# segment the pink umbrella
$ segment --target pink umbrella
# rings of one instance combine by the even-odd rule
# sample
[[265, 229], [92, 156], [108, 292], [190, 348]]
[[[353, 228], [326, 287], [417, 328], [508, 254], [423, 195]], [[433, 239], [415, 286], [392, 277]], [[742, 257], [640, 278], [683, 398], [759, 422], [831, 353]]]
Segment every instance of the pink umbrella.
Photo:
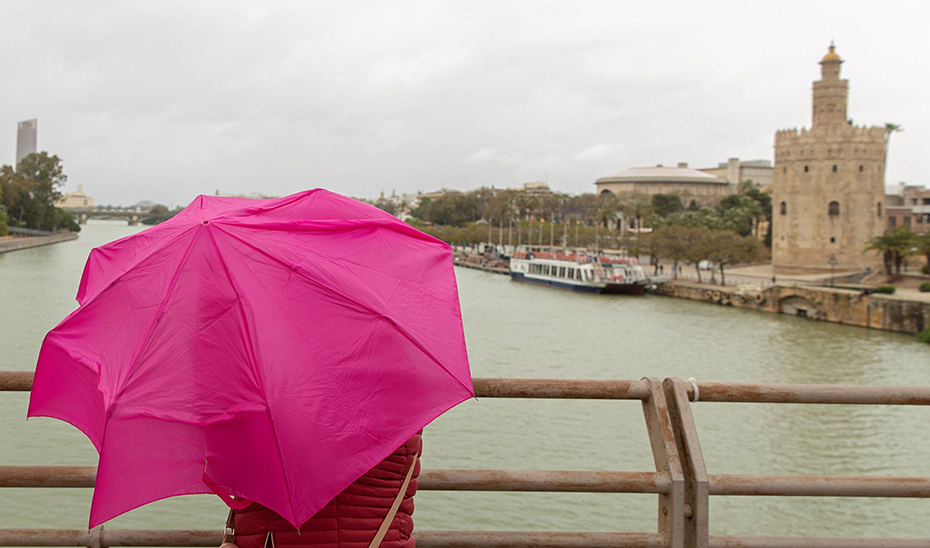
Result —
[[450, 247], [369, 205], [319, 189], [279, 199], [256, 200], [201, 196], [168, 222], [92, 250], [78, 292], [79, 308], [48, 333], [40, 351], [28, 415], [64, 419], [88, 435], [100, 456], [89, 525], [95, 526], [133, 508], [170, 496], [215, 492], [256, 501], [276, 511], [296, 527], [437, 416], [473, 395]]

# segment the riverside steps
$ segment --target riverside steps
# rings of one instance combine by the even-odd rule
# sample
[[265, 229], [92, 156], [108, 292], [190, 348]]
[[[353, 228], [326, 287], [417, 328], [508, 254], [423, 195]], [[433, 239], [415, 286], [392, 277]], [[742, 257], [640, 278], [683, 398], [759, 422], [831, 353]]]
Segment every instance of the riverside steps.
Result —
[[[420, 548], [603, 548], [614, 547], [667, 548], [792, 547], [914, 548], [930, 546], [930, 538], [840, 537], [776, 535], [710, 535], [709, 499], [713, 496], [825, 497], [823, 505], [830, 505], [834, 497], [930, 498], [930, 477], [884, 477], [880, 476], [708, 474], [691, 408], [709, 401], [723, 403], [926, 406], [930, 405], [930, 386], [827, 385], [698, 382], [691, 379], [646, 377], [639, 380], [575, 380], [476, 378], [473, 382], [477, 398], [625, 400], [641, 406], [655, 470], [632, 472], [568, 470], [501, 470], [423, 469], [418, 488], [425, 491], [495, 491], [605, 493], [647, 493], [657, 506], [655, 531], [638, 532], [600, 532], [415, 530], [414, 535]], [[112, 529], [101, 526], [91, 529], [0, 529], [0, 546], [85, 546], [92, 548], [115, 546], [219, 546], [224, 536], [220, 526], [212, 530], [144, 529]], [[92, 488], [95, 480], [95, 467], [59, 466], [0, 466], [0, 488]], [[31, 391], [32, 372], [0, 372], [0, 391]]]

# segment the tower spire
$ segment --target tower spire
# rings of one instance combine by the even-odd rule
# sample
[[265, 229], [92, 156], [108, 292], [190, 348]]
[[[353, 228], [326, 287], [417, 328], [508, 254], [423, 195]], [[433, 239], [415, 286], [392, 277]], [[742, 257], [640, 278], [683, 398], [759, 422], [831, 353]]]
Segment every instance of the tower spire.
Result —
[[834, 43], [832, 39], [828, 52], [820, 62], [822, 75], [820, 80], [813, 83], [813, 106], [812, 127], [828, 124], [847, 123], [846, 113], [848, 89], [848, 81], [839, 79], [840, 67], [843, 61], [836, 52]]

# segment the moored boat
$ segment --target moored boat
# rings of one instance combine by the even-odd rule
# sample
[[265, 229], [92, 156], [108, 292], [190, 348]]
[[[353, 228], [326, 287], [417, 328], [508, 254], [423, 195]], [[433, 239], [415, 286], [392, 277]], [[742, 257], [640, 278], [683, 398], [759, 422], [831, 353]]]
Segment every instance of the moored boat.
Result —
[[612, 257], [601, 254], [591, 254], [583, 252], [557, 251], [542, 249], [519, 249], [514, 252], [510, 260], [510, 275], [513, 280], [522, 281], [577, 291], [597, 293], [643, 295], [649, 279], [635, 257]]

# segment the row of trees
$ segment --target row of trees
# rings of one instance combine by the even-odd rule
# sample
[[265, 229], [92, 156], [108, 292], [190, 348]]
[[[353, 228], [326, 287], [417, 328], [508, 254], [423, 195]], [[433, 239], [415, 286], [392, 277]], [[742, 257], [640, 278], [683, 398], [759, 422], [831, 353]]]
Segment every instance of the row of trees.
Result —
[[705, 226], [668, 225], [659, 228], [650, 233], [640, 235], [630, 243], [629, 253], [639, 256], [648, 256], [657, 270], [659, 261], [665, 259], [673, 263], [672, 275], [677, 278], [681, 264], [690, 264], [695, 266], [698, 282], [701, 282], [701, 270], [698, 265], [703, 261], [708, 261], [720, 270], [720, 283], [725, 284], [725, 268], [732, 265], [756, 262], [766, 258], [768, 254], [762, 243], [754, 236], [744, 236], [732, 230], [712, 230]]
[[[764, 235], [760, 231], [770, 225], [772, 208], [771, 196], [760, 191], [748, 183], [741, 186], [737, 194], [723, 198], [716, 208], [700, 207], [692, 198], [686, 208], [682, 196], [666, 194], [618, 196], [610, 192], [572, 196], [565, 194], [532, 194], [513, 189], [498, 190], [483, 188], [467, 192], [450, 191], [438, 197], [421, 199], [417, 206], [408, 211], [411, 216], [427, 224], [462, 227], [482, 219], [496, 226], [509, 226], [521, 221], [545, 221], [560, 223], [580, 223], [585, 226], [599, 225], [605, 228], [616, 228], [624, 233], [631, 229], [635, 232], [641, 232], [643, 228], [655, 228], [673, 225], [704, 226], [713, 230], [732, 230], [742, 235]], [[397, 216], [407, 207], [382, 200], [373, 203]]]
[[8, 226], [13, 226], [48, 231], [54, 231], [63, 227], [78, 232], [81, 228], [71, 215], [54, 205], [61, 196], [60, 189], [67, 179], [62, 167], [60, 159], [56, 156], [49, 156], [47, 152], [29, 154], [14, 168], [8, 165], [0, 166], [0, 235], [6, 235]]
[[928, 264], [924, 268], [930, 274], [930, 232], [923, 235], [917, 235], [905, 227], [898, 227], [880, 236], [874, 237], [868, 241], [865, 251], [878, 251], [882, 256], [886, 273], [890, 280], [901, 275], [902, 266], [907, 257], [922, 255], [926, 258]]

